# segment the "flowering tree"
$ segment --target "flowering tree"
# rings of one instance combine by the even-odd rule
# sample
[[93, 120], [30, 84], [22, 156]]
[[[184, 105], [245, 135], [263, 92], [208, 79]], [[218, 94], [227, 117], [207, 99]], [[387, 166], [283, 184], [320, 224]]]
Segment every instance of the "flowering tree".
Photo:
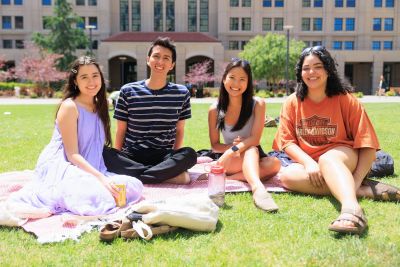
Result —
[[[211, 68], [212, 61], [211, 60], [208, 60], [195, 64], [189, 68], [189, 72], [184, 76], [183, 80], [186, 82], [196, 86], [200, 93], [201, 92], [202, 92], [203, 87], [207, 82], [211, 82], [215, 80], [215, 78], [214, 74], [209, 72]], [[196, 96], [201, 97], [202, 97], [202, 94]]]
[[11, 74], [9, 70], [3, 70], [3, 68], [5, 65], [6, 60], [4, 58], [1, 54], [0, 56], [0, 83], [1, 81], [5, 81], [9, 78], [11, 78]]
[[56, 69], [57, 61], [64, 56], [63, 55], [57, 54], [53, 54], [41, 49], [34, 45], [27, 45], [29, 53], [25, 55], [15, 69], [15, 77], [21, 79], [30, 81], [36, 85], [35, 92], [40, 96], [43, 92], [43, 88], [47, 93], [52, 94], [53, 90], [50, 87], [50, 82], [60, 81], [66, 78], [67, 72], [61, 72]]

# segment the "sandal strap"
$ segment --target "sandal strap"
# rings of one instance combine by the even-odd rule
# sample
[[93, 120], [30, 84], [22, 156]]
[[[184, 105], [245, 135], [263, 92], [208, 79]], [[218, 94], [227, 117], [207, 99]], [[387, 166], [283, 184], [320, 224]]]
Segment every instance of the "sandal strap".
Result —
[[[136, 221], [132, 221], [132, 228], [137, 232], [140, 237], [146, 240], [150, 240], [152, 238], [153, 234], [151, 229], [150, 226], [139, 220], [140, 221], [134, 222]], [[146, 232], [147, 234], [143, 233]]]
[[[394, 186], [380, 182], [380, 181], [373, 180], [368, 178], [366, 178], [362, 181], [362, 185], [365, 185], [370, 187], [373, 193], [374, 199], [379, 200], [387, 200], [396, 201], [400, 200], [397, 195], [400, 194], [400, 189]], [[384, 197], [385, 193], [387, 194], [387, 197]]]
[[335, 221], [346, 220], [352, 222], [356, 225], [360, 226], [361, 227], [365, 227], [367, 224], [367, 218], [366, 218], [362, 209], [357, 209], [345, 208], [341, 210], [341, 213]]

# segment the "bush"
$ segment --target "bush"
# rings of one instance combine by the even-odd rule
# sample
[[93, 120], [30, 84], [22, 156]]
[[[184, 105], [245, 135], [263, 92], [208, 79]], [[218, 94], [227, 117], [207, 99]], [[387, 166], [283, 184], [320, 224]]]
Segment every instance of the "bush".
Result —
[[211, 93], [211, 97], [218, 97], [219, 95], [219, 91], [211, 91], [210, 95]]
[[356, 98], [362, 98], [364, 96], [363, 92], [356, 92], [352, 93]]
[[388, 91], [387, 93], [386, 91], [386, 96], [394, 96], [397, 94], [393, 91]]

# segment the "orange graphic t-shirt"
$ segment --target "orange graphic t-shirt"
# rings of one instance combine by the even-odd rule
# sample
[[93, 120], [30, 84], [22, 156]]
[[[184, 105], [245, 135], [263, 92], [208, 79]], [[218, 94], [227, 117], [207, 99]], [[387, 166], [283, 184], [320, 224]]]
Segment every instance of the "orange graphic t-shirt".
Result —
[[293, 93], [282, 106], [279, 128], [274, 140], [273, 145], [273, 150], [283, 150], [291, 144], [296, 144], [306, 153], [316, 160], [327, 151], [337, 146], [347, 146], [353, 148], [361, 148], [366, 147], [379, 149], [379, 142], [371, 122], [368, 117], [364, 108], [358, 100], [351, 94], [342, 95], [342, 94], [331, 97], [327, 97], [319, 103], [315, 103], [306, 97], [303, 102]]

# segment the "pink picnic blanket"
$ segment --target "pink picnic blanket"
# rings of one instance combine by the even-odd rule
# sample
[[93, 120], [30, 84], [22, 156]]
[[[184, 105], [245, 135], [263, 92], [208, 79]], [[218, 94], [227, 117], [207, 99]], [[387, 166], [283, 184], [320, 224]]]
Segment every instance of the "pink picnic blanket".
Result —
[[[90, 231], [95, 227], [100, 226], [109, 221], [119, 219], [124, 216], [124, 212], [126, 208], [118, 210], [115, 214], [104, 216], [77, 216], [69, 214], [55, 215], [46, 218], [38, 219], [30, 219], [21, 226], [25, 231], [33, 233], [38, 239], [39, 243], [57, 242], [69, 239], [77, 240], [82, 233]], [[189, 185], [159, 184], [145, 185], [143, 193], [143, 199], [150, 200], [159, 200], [178, 195], [207, 193], [207, 182], [203, 164], [198, 164], [188, 171], [192, 181]], [[18, 171], [0, 174], [0, 201], [4, 201], [11, 193], [19, 190], [28, 182], [33, 178], [33, 171]], [[231, 180], [226, 180], [226, 192], [241, 192], [250, 191], [248, 184], [243, 182]], [[281, 185], [278, 175], [264, 183], [268, 191], [273, 192], [287, 192]], [[78, 224], [74, 226], [66, 225], [65, 222], [72, 219]]]

